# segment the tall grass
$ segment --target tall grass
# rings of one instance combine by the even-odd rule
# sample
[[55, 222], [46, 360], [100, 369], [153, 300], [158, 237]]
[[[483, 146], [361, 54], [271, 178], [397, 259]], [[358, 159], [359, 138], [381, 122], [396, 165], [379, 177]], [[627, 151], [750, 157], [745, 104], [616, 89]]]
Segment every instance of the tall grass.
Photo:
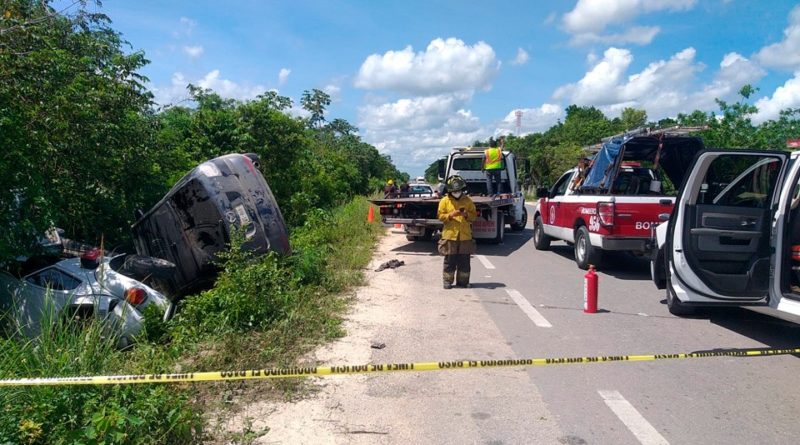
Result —
[[[314, 210], [308, 213], [306, 223], [292, 232], [293, 255], [284, 258], [272, 254], [255, 258], [233, 245], [223, 259], [223, 269], [214, 288], [184, 300], [176, 318], [165, 324], [154, 314], [147, 314], [146, 332], [132, 351], [119, 351], [101, 323], [60, 320], [43, 324], [41, 334], [36, 339], [24, 340], [17, 336], [0, 340], [0, 378], [71, 376], [118, 373], [131, 374], [288, 365], [322, 341], [342, 335], [341, 316], [349, 300], [344, 291], [363, 281], [362, 269], [370, 260], [373, 246], [382, 232], [380, 224], [366, 224], [366, 216], [370, 204], [362, 197], [330, 211]], [[176, 444], [201, 442], [206, 434], [200, 411], [206, 406], [202, 396], [225, 389], [226, 385], [203, 385], [154, 385], [0, 388], [0, 443], [40, 444], [107, 443]]]

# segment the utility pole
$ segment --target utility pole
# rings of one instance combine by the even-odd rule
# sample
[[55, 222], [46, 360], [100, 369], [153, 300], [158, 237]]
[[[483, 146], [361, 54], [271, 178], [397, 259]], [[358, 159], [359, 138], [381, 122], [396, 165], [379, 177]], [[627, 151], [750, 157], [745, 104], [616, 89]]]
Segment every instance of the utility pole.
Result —
[[516, 121], [516, 136], [520, 137], [521, 129], [521, 123], [523, 112], [522, 110], [517, 110], [515, 111]]

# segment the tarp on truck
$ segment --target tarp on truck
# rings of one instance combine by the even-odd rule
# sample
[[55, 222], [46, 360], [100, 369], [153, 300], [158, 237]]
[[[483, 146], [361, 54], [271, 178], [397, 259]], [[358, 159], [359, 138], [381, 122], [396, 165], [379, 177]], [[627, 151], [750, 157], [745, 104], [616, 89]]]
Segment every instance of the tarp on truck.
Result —
[[682, 183], [683, 177], [697, 152], [704, 148], [703, 140], [698, 137], [674, 136], [663, 136], [659, 134], [652, 135], [614, 138], [604, 143], [596, 155], [584, 181], [580, 188], [583, 191], [593, 191], [608, 190], [621, 163], [625, 161], [644, 161], [655, 162], [658, 158], [658, 163], [672, 183], [677, 187]]

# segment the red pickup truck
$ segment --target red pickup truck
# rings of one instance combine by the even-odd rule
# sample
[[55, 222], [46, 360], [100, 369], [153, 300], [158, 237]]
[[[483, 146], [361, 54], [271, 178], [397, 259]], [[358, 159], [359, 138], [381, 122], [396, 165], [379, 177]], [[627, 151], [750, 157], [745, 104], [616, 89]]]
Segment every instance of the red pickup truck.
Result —
[[574, 246], [575, 261], [581, 269], [588, 269], [590, 264], [600, 267], [604, 251], [628, 251], [638, 255], [649, 255], [655, 251], [655, 227], [668, 218], [674, 206], [676, 191], [682, 182], [684, 173], [694, 157], [704, 146], [701, 138], [685, 136], [691, 129], [669, 129], [658, 131], [645, 130], [608, 138], [592, 158], [580, 162], [579, 166], [564, 173], [550, 189], [539, 189], [537, 193], [540, 198], [534, 214], [534, 245], [537, 250], [548, 250], [552, 240], [562, 240]]

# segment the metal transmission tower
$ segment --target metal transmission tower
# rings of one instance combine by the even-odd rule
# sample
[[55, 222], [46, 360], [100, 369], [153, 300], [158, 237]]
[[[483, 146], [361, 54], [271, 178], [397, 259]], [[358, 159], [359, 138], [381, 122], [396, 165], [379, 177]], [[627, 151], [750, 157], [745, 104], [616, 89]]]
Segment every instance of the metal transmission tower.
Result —
[[523, 112], [522, 110], [517, 110], [515, 111], [516, 121], [516, 135], [520, 137], [521, 129], [521, 123]]

